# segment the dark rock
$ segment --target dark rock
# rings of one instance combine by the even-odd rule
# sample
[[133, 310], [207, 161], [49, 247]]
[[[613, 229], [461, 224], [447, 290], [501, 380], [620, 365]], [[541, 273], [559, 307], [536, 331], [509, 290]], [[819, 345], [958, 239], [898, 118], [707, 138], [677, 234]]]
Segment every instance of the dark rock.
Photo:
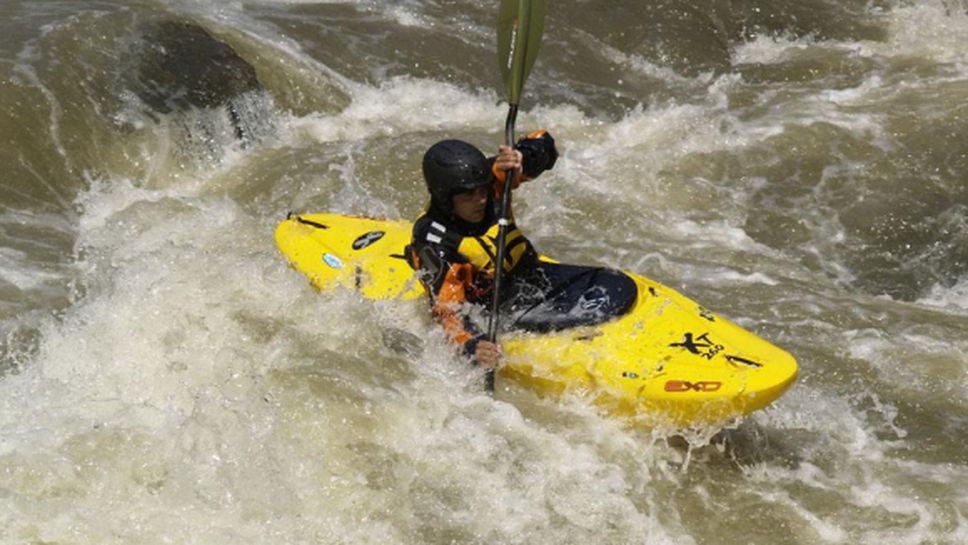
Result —
[[156, 112], [165, 114], [194, 107], [201, 108], [211, 108], [223, 106], [233, 98], [249, 91], [263, 90], [254, 68], [237, 54], [230, 46], [214, 38], [203, 28], [195, 24], [178, 21], [163, 21], [146, 25], [144, 29], [145, 48], [139, 65], [135, 93]]

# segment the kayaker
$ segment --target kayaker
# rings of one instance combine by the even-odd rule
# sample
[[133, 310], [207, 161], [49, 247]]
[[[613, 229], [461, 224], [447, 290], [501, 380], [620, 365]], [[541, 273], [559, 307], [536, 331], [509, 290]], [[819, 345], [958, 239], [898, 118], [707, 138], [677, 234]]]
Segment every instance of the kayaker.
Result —
[[[430, 147], [423, 157], [423, 173], [431, 198], [428, 208], [415, 223], [407, 257], [430, 296], [433, 313], [444, 326], [447, 336], [481, 367], [492, 368], [499, 362], [502, 352], [500, 344], [487, 341], [481, 325], [473, 319], [473, 305], [485, 311], [492, 296], [491, 287], [497, 250], [499, 203], [507, 170], [513, 172], [512, 189], [552, 168], [559, 157], [554, 140], [548, 132], [540, 129], [519, 140], [514, 147], [499, 145], [496, 157], [487, 158], [476, 146], [460, 140], [443, 140]], [[634, 282], [622, 273], [610, 269], [554, 264], [541, 260], [533, 246], [517, 227], [511, 213], [506, 242], [505, 275], [506, 289], [502, 286], [501, 314], [508, 328], [547, 331], [602, 322], [625, 311], [634, 303], [636, 291]]]

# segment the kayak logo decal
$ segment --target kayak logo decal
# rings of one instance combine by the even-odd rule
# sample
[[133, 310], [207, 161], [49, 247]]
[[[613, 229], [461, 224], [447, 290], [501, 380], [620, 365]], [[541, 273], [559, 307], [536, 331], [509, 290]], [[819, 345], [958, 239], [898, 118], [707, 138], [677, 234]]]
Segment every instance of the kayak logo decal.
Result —
[[354, 250], [361, 250], [371, 245], [385, 236], [385, 231], [372, 231], [362, 235], [353, 241], [352, 246]]
[[330, 267], [334, 269], [340, 269], [344, 268], [344, 264], [336, 255], [329, 253], [324, 253], [322, 257], [323, 261]]
[[763, 367], [763, 364], [757, 362], [749, 359], [738, 356], [728, 355], [728, 354], [724, 356], [732, 365], [741, 364], [756, 368]]
[[664, 390], [667, 392], [717, 392], [722, 386], [722, 382], [718, 381], [702, 381], [694, 382], [682, 380], [670, 380], [665, 383]]
[[[708, 332], [695, 337], [692, 333], [685, 333], [683, 341], [678, 343], [670, 343], [670, 347], [684, 348], [691, 353], [702, 357], [711, 360], [717, 355], [725, 349], [724, 345], [715, 343], [710, 337]], [[731, 364], [738, 367], [741, 365], [753, 368], [762, 368], [763, 364], [753, 360], [736, 355], [724, 354], [725, 359]]]
[[714, 343], [709, 336], [708, 332], [695, 337], [692, 332], [686, 332], [683, 341], [679, 343], [672, 343], [668, 346], [683, 348], [689, 351], [690, 353], [695, 354], [710, 360], [725, 348], [723, 345]]
[[602, 286], [595, 286], [582, 294], [578, 302], [578, 307], [583, 311], [589, 312], [598, 311], [609, 302], [609, 297]]

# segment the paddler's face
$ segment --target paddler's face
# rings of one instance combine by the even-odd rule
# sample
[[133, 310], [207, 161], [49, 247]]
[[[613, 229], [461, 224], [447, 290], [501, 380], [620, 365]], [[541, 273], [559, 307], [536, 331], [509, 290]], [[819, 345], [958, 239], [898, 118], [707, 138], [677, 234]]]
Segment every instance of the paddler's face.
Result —
[[486, 185], [455, 194], [453, 198], [453, 208], [456, 215], [461, 219], [470, 223], [478, 223], [484, 220], [486, 213], [486, 208], [490, 186]]

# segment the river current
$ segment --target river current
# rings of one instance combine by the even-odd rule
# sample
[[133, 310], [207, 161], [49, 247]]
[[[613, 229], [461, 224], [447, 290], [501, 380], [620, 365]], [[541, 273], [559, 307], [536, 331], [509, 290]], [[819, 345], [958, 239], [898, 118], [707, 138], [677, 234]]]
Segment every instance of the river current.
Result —
[[[456, 360], [423, 302], [370, 302], [349, 291], [321, 295], [283, 261], [272, 241], [273, 227], [291, 211], [327, 211], [415, 219], [426, 202], [419, 157], [436, 140], [458, 136], [491, 151], [502, 141], [506, 109], [495, 52], [496, 1], [0, 1], [0, 543], [97, 544], [374, 544], [968, 544], [968, 56], [968, 4], [961, 0], [772, 0], [551, 1], [542, 50], [524, 92], [518, 128], [551, 130], [563, 155], [554, 169], [516, 192], [517, 221], [539, 250], [562, 261], [611, 265], [657, 279], [791, 352], [802, 366], [798, 382], [774, 406], [720, 429], [642, 429], [602, 412], [579, 391], [550, 399], [507, 383], [491, 399], [480, 390], [480, 374]], [[161, 96], [144, 81], [144, 58], [167, 53], [152, 27], [177, 33], [200, 27], [251, 65], [261, 87], [242, 89], [227, 105], [183, 107], [188, 96]], [[423, 339], [422, 349], [402, 350], [385, 342], [386, 331]]]

